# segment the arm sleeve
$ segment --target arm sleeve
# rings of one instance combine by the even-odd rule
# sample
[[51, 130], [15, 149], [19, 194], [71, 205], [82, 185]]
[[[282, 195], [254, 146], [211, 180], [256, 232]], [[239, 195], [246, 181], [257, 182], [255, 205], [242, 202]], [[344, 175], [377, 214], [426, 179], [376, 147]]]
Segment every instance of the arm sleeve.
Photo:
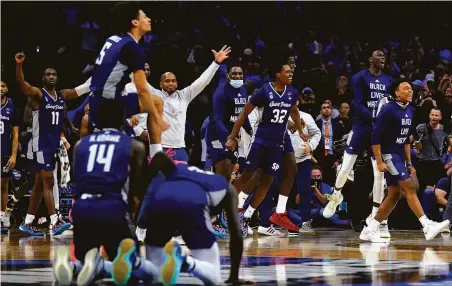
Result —
[[387, 116], [387, 110], [388, 110], [387, 106], [383, 106], [383, 107], [379, 113], [376, 118], [376, 121], [373, 127], [371, 135], [371, 145], [380, 145], [381, 141], [381, 135], [382, 135], [385, 128], [386, 119], [389, 114]]
[[212, 64], [204, 71], [202, 75], [189, 86], [181, 90], [182, 98], [183, 98], [188, 101], [186, 102], [191, 102], [210, 82], [217, 71], [219, 67], [218, 63], [212, 62]]
[[370, 122], [372, 121], [372, 114], [367, 107], [367, 95], [363, 93], [365, 93], [365, 83], [362, 76], [358, 76], [360, 77], [355, 77], [353, 81], [354, 93], [354, 102], [353, 100], [355, 113], [360, 119]]
[[144, 52], [143, 50], [137, 43], [133, 42], [128, 42], [130, 43], [125, 44], [121, 51], [121, 62], [127, 66], [130, 70], [130, 71], [134, 72], [138, 70], [144, 70], [145, 58]]

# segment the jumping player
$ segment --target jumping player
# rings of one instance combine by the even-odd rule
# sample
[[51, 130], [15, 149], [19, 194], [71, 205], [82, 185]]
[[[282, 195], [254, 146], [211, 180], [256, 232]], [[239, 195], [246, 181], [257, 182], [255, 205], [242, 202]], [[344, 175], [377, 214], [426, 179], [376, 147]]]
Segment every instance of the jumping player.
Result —
[[1, 233], [7, 233], [8, 229], [4, 225], [3, 221], [7, 205], [8, 197], [8, 173], [16, 166], [17, 150], [18, 150], [19, 126], [18, 114], [13, 103], [6, 95], [8, 91], [7, 85], [4, 81], [0, 81], [1, 105], [1, 119], [0, 123], [1, 143], [1, 209], [0, 213], [1, 227]]
[[[283, 153], [283, 146], [289, 114], [294, 122], [300, 134], [303, 134], [297, 104], [298, 92], [290, 84], [292, 81], [292, 71], [286, 60], [279, 60], [269, 71], [275, 75], [275, 81], [266, 84], [252, 95], [244, 110], [238, 118], [228, 139], [226, 146], [230, 151], [235, 150], [237, 143], [236, 137], [245, 120], [255, 107], [258, 107], [259, 116], [256, 131], [253, 135], [252, 142], [249, 153], [246, 159], [245, 168], [241, 177], [235, 181], [235, 186], [238, 191], [243, 191], [248, 196], [251, 191], [245, 190], [244, 186], [251, 178], [258, 168], [263, 172], [260, 178], [260, 183], [252, 200], [247, 210], [243, 213], [245, 221], [249, 220], [257, 207], [261, 203], [273, 181], [273, 177], [277, 174]], [[239, 208], [243, 207], [244, 199], [239, 202]]]
[[[145, 69], [145, 59], [144, 52], [138, 43], [143, 35], [151, 31], [151, 20], [136, 4], [132, 2], [116, 4], [111, 13], [112, 19], [112, 28], [116, 34], [107, 39], [95, 62], [95, 69], [91, 82], [90, 89], [94, 95], [90, 102], [90, 117], [93, 127], [97, 129], [99, 113], [98, 108], [101, 102], [107, 100], [117, 100], [121, 102], [125, 109], [127, 118], [140, 113], [148, 113], [147, 124], [150, 135], [151, 148], [162, 151], [161, 141], [162, 131], [166, 130], [168, 126], [163, 120], [163, 100], [150, 92], [146, 79]], [[128, 82], [130, 73], [133, 73], [133, 80], [136, 86], [137, 93], [123, 93], [126, 83]]]
[[[390, 84], [392, 80], [391, 77], [382, 72], [382, 68], [384, 68], [385, 56], [383, 52], [379, 50], [375, 50], [369, 59], [370, 63], [370, 69], [361, 71], [353, 76], [354, 96], [354, 108], [357, 116], [354, 118], [352, 130], [349, 136], [346, 149], [344, 153], [343, 162], [337, 176], [332, 196], [325, 209], [323, 214], [325, 218], [331, 217], [336, 211], [337, 206], [344, 200], [341, 191], [346, 182], [349, 175], [357, 158], [360, 153], [369, 149], [370, 136], [372, 128], [372, 112], [378, 101], [386, 95]], [[375, 162], [373, 163], [374, 169], [374, 186], [373, 190], [374, 208], [372, 213], [376, 213], [376, 211], [383, 198], [383, 175], [377, 170]], [[387, 230], [387, 220], [381, 224], [381, 227], [386, 229], [385, 233], [389, 233]]]
[[[76, 263], [69, 262], [69, 248], [65, 246], [56, 248], [54, 267], [54, 274], [57, 281], [64, 285], [70, 285], [74, 277], [77, 277], [77, 285], [88, 285], [97, 279], [102, 278], [111, 273], [112, 277], [116, 284], [125, 285], [132, 276], [141, 279], [147, 279], [159, 275], [157, 270], [149, 261], [141, 260], [134, 238], [129, 217], [129, 210], [134, 208], [134, 197], [144, 193], [145, 185], [142, 179], [145, 161], [145, 149], [143, 144], [120, 131], [125, 121], [123, 106], [117, 101], [103, 101], [99, 107], [99, 126], [103, 129], [80, 140], [74, 148], [74, 155], [75, 185], [74, 196], [75, 202], [72, 209], [72, 218], [74, 225], [74, 240]], [[103, 245], [109, 258], [115, 258], [113, 263], [105, 261], [99, 257], [99, 245]], [[109, 116], [113, 111], [116, 116]], [[129, 184], [132, 192], [128, 193]], [[84, 261], [82, 268], [80, 261]]]
[[[154, 178], [149, 188], [152, 195], [147, 230], [151, 235], [146, 235], [147, 257], [161, 269], [161, 278], [164, 285], [174, 285], [181, 271], [189, 272], [208, 285], [219, 285], [222, 281], [219, 248], [213, 233], [210, 217], [212, 211], [226, 210], [229, 219], [230, 249], [231, 265], [229, 279], [225, 282], [235, 285], [247, 283], [238, 279], [239, 267], [243, 250], [243, 241], [237, 215], [237, 191], [222, 176], [190, 166], [183, 164], [176, 165], [169, 157], [162, 153], [158, 153], [152, 160], [151, 173], [162, 172]], [[191, 256], [186, 255], [182, 250], [178, 242], [171, 239], [175, 231], [179, 231], [191, 252]]]
[[36, 170], [38, 174], [35, 179], [33, 190], [30, 199], [28, 213], [19, 229], [31, 235], [44, 235], [44, 233], [38, 231], [32, 224], [41, 199], [41, 193], [44, 198], [47, 209], [51, 218], [50, 229], [52, 235], [60, 234], [69, 228], [71, 225], [58, 218], [55, 208], [53, 193], [54, 178], [53, 173], [56, 161], [56, 154], [59, 148], [61, 134], [63, 130], [64, 100], [73, 99], [89, 91], [88, 87], [89, 81], [73, 89], [67, 89], [59, 91], [54, 90], [57, 82], [57, 73], [55, 69], [51, 68], [46, 69], [42, 78], [44, 88], [40, 89], [31, 85], [25, 81], [22, 66], [26, 56], [22, 52], [16, 54], [15, 58], [16, 62], [16, 80], [21, 87], [24, 94], [31, 99], [33, 118], [33, 149], [36, 159]]
[[450, 222], [447, 220], [440, 223], [429, 220], [424, 213], [416, 193], [418, 188], [415, 170], [411, 162], [410, 137], [414, 112], [414, 107], [409, 105], [412, 101], [413, 91], [410, 83], [406, 79], [398, 80], [392, 84], [390, 93], [395, 99], [395, 101], [385, 104], [377, 116], [375, 124], [372, 131], [371, 138], [372, 147], [379, 172], [385, 172], [385, 176], [388, 186], [388, 196], [383, 202], [379, 208], [375, 218], [362, 231], [360, 235], [360, 239], [374, 242], [387, 242], [387, 239], [380, 237], [380, 231], [379, 226], [383, 220], [387, 219], [401, 197], [402, 190], [411, 209], [417, 217], [422, 225], [424, 234], [427, 240], [431, 240], [444, 229], [448, 227]]

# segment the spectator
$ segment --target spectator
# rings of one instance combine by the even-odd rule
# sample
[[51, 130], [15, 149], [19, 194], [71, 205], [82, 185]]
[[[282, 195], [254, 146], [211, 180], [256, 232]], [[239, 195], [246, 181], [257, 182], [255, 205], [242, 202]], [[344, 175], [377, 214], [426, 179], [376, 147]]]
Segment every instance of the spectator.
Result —
[[438, 207], [445, 208], [447, 204], [447, 199], [449, 195], [451, 187], [450, 177], [445, 177], [440, 179], [437, 183], [434, 188], [426, 188], [422, 197], [421, 203], [425, 213], [430, 219], [435, 220], [441, 221], [440, 215], [440, 211]]

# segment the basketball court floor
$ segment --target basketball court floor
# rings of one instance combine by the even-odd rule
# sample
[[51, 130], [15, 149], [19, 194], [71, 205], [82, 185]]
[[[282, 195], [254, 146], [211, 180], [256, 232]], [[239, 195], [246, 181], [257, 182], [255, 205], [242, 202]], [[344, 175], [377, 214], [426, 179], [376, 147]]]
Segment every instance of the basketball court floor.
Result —
[[[359, 234], [350, 230], [328, 229], [317, 229], [315, 234], [284, 238], [262, 236], [255, 233], [252, 237], [247, 237], [244, 241], [245, 250], [241, 268], [241, 278], [256, 281], [258, 285], [421, 285], [452, 285], [452, 240], [449, 234], [438, 235], [434, 240], [427, 242], [420, 231], [391, 231], [392, 237], [389, 245], [365, 243], [359, 240]], [[70, 231], [58, 237], [29, 237], [16, 230], [12, 230], [10, 234], [1, 236], [1, 285], [54, 285], [54, 280], [51, 270], [54, 246], [63, 244], [68, 245], [73, 237]], [[226, 279], [229, 273], [229, 253], [227, 240], [220, 240], [223, 279]], [[178, 281], [178, 285], [193, 285], [200, 284], [197, 279], [183, 273]], [[104, 280], [96, 284], [112, 285], [112, 280]]]

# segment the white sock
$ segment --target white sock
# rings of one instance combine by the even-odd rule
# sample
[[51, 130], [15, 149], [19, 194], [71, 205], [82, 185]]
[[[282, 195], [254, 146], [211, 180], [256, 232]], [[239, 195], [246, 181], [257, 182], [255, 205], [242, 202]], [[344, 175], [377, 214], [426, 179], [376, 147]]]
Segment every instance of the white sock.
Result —
[[372, 229], [378, 229], [378, 228], [380, 224], [380, 222], [376, 221], [378, 220], [372, 219], [371, 223], [369, 224], [369, 228]]
[[288, 197], [280, 194], [278, 198], [277, 208], [276, 209], [276, 213], [285, 213], [286, 209], [286, 205], [287, 203]]
[[250, 196], [243, 192], [240, 192], [238, 196], [238, 208], [243, 208], [244, 205], [246, 200], [246, 199]]
[[420, 217], [419, 220], [423, 227], [424, 227], [428, 224], [429, 220], [426, 215], [424, 215]]
[[54, 214], [50, 216], [51, 224], [51, 225], [55, 225], [56, 224], [58, 220], [58, 215], [56, 214]]
[[[218, 244], [216, 243], [209, 249], [202, 249], [192, 250], [192, 255], [191, 259], [187, 256], [187, 263], [193, 263], [193, 268], [190, 268], [189, 272], [202, 281], [206, 285], [218, 285], [222, 283], [221, 275], [220, 258]], [[188, 260], [194, 261], [192, 262]]]
[[150, 144], [150, 150], [149, 148], [150, 156], [151, 157], [153, 157], [156, 153], [161, 152], [163, 152], [163, 149], [161, 144]]
[[25, 218], [25, 219], [24, 223], [26, 224], [30, 224], [34, 221], [35, 217], [35, 215], [27, 214]]
[[357, 155], [351, 155], [345, 152], [343, 158], [343, 162], [341, 166], [340, 171], [338, 172], [334, 188], [336, 195], [338, 195], [343, 187], [347, 181], [349, 175], [357, 158]]
[[195, 264], [195, 259], [191, 256], [187, 256], [186, 258], [186, 262], [188, 266], [188, 271], [190, 272], [194, 270]]
[[249, 205], [244, 214], [244, 217], [247, 218], [251, 218], [255, 210], [251, 205]]

